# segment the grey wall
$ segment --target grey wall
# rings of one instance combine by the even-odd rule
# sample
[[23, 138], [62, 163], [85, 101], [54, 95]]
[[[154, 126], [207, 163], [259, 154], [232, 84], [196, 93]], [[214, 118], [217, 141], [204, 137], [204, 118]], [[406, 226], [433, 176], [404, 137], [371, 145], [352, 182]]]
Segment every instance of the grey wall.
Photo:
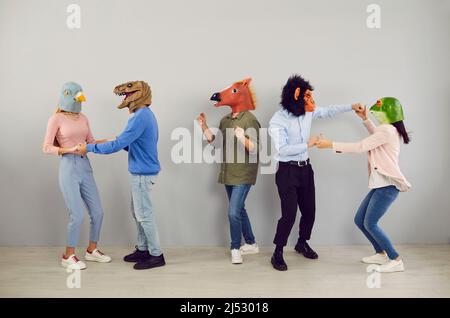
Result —
[[[152, 85], [154, 99], [152, 107], [159, 121], [160, 129], [159, 151], [163, 169], [153, 194], [161, 240], [164, 245], [228, 245], [225, 189], [216, 183], [217, 166], [204, 164], [173, 164], [169, 152], [176, 141], [169, 140], [172, 129], [185, 126], [193, 132], [193, 120], [199, 112], [206, 112], [211, 124], [216, 123], [229, 109], [213, 109], [208, 99], [212, 93], [245, 76], [252, 76], [258, 103], [255, 113], [264, 127], [276, 110], [282, 85], [291, 73], [300, 72], [314, 83], [317, 104], [324, 106], [334, 103], [371, 102], [382, 96], [397, 96], [404, 105], [408, 129], [413, 132], [413, 143], [402, 148], [401, 168], [414, 186], [410, 192], [401, 195], [382, 222], [384, 227], [396, 243], [448, 243], [450, 239], [448, 143], [449, 131], [449, 1], [324, 1], [215, 1], [207, 0], [177, 1], [23, 1], [1, 0], [0, 5], [0, 152], [0, 245], [64, 245], [67, 215], [57, 181], [58, 158], [44, 155], [41, 150], [47, 119], [55, 109], [60, 87], [66, 80], [78, 81], [83, 87], [88, 99], [83, 110], [90, 120], [96, 138], [115, 136], [121, 132], [128, 118], [127, 110], [117, 110], [118, 98], [111, 93], [115, 85], [128, 80], [144, 79]], [[317, 219], [312, 241], [317, 244], [357, 244], [366, 242], [353, 223], [354, 212], [367, 191], [366, 157], [362, 155], [334, 155], [329, 151], [312, 150], [311, 154], [316, 176], [317, 202]], [[90, 155], [105, 211], [102, 244], [132, 244], [136, 235], [130, 215], [126, 152], [108, 156]], [[258, 242], [270, 246], [280, 209], [273, 175], [260, 176], [248, 199], [248, 208]], [[367, 134], [354, 114], [345, 114], [333, 120], [315, 121], [312, 133], [323, 133], [334, 140], [355, 142]], [[78, 31], [66, 28], [66, 6], [73, 2], [81, 4], [83, 25]], [[366, 28], [366, 6], [372, 2], [381, 4], [382, 26], [379, 30]], [[88, 223], [86, 219], [80, 243], [86, 243]]]

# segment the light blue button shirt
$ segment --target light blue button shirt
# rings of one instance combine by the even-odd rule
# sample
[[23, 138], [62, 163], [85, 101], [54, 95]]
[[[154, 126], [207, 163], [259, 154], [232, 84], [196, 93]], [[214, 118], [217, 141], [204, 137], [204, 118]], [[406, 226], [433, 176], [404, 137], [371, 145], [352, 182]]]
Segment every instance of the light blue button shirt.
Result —
[[321, 107], [317, 107], [314, 112], [307, 112], [301, 116], [295, 116], [284, 109], [281, 109], [274, 114], [269, 123], [269, 132], [277, 152], [275, 155], [275, 159], [282, 162], [293, 161], [303, 161], [309, 159], [308, 146], [307, 144], [310, 137], [311, 124], [313, 119], [320, 118], [329, 118], [345, 112], [352, 111], [352, 105], [336, 105], [338, 106]]

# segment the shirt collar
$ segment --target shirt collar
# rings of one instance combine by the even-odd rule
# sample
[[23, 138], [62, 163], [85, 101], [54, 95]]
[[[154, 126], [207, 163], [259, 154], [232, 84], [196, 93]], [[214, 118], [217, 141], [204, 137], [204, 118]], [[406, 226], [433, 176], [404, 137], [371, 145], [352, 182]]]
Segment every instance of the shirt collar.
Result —
[[288, 111], [284, 108], [279, 109], [282, 111], [280, 112], [283, 116], [287, 118], [294, 117], [296, 116], [293, 115]]
[[[296, 116], [287, 110], [285, 108], [281, 107], [281, 113], [284, 117], [289, 118], [303, 118], [307, 116], [305, 115], [309, 113], [308, 112], [304, 112], [306, 113], [300, 116]], [[312, 112], [311, 113], [312, 115]]]
[[243, 112], [239, 112], [237, 116], [234, 119], [232, 115], [234, 114], [232, 112], [227, 115], [227, 117], [228, 119], [237, 120], [235, 119], [240, 120], [242, 118], [247, 111], [241, 111]]
[[147, 106], [145, 107], [141, 107], [134, 112], [133, 115], [135, 116], [136, 115], [144, 109], [149, 107]]

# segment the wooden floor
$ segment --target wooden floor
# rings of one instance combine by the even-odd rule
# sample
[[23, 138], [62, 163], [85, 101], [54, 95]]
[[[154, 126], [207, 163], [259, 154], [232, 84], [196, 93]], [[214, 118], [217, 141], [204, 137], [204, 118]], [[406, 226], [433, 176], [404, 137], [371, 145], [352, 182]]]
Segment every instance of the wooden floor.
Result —
[[257, 255], [245, 256], [243, 265], [232, 265], [229, 260], [228, 250], [224, 248], [212, 247], [165, 248], [166, 267], [141, 271], [132, 270], [132, 264], [122, 262], [122, 256], [129, 252], [131, 248], [117, 247], [107, 247], [103, 250], [113, 257], [113, 262], [108, 264], [88, 263], [88, 269], [81, 271], [81, 289], [67, 289], [66, 281], [69, 274], [58, 264], [62, 248], [50, 247], [0, 247], [0, 297], [198, 297], [450, 297], [450, 245], [416, 245], [397, 247], [404, 259], [406, 272], [380, 275], [380, 288], [368, 288], [366, 282], [370, 274], [366, 272], [366, 265], [359, 262], [359, 258], [373, 253], [368, 246], [317, 246], [316, 250], [320, 256], [318, 260], [308, 260], [286, 247], [285, 258], [290, 270], [286, 272], [278, 272], [272, 269], [270, 263], [271, 249], [267, 248]]

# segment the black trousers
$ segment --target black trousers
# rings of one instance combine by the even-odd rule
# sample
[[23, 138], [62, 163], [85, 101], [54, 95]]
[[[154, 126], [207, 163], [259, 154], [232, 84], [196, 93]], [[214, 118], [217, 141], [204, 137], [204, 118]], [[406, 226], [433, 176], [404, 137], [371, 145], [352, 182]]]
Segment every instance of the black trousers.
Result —
[[278, 246], [285, 246], [295, 221], [298, 206], [301, 213], [299, 228], [299, 239], [306, 240], [310, 239], [311, 234], [315, 219], [315, 196], [314, 173], [311, 164], [301, 167], [280, 162], [278, 170], [276, 174], [276, 183], [281, 203], [281, 207], [282, 215], [278, 222], [274, 243]]

